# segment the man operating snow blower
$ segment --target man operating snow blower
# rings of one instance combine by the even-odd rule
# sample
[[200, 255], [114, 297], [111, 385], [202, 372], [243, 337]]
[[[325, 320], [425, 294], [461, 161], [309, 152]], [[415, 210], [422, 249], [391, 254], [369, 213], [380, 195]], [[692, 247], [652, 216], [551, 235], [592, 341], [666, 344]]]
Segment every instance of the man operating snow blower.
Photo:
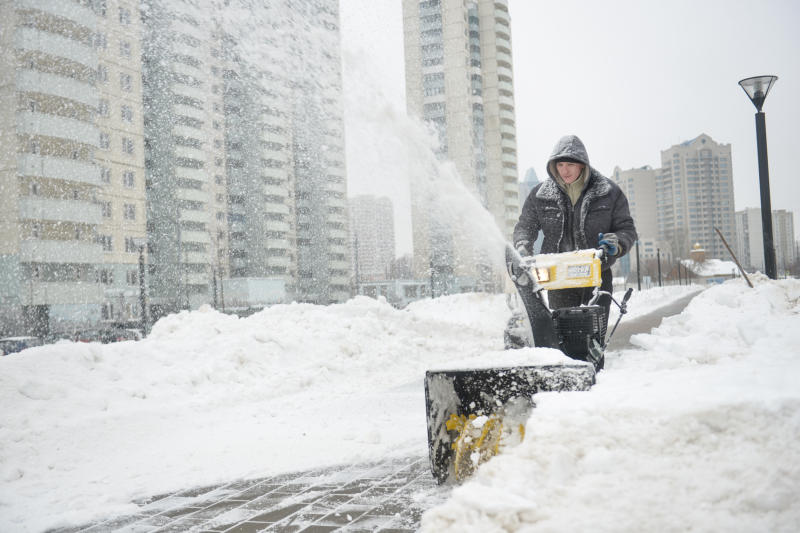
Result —
[[[520, 217], [513, 234], [513, 243], [518, 254], [523, 258], [532, 254], [532, 245], [541, 229], [544, 235], [541, 254], [551, 254], [598, 248], [605, 250], [602, 263], [600, 296], [595, 303], [604, 309], [602, 332], [606, 330], [613, 289], [611, 266], [631, 249], [637, 238], [634, 222], [630, 214], [627, 198], [618, 186], [591, 167], [585, 146], [577, 136], [567, 135], [558, 141], [547, 163], [548, 179], [533, 189], [524, 203]], [[547, 291], [549, 309], [572, 308], [589, 303], [594, 293], [594, 287], [581, 287]], [[523, 271], [511, 272], [529, 316], [537, 304], [532, 284]], [[541, 338], [552, 334], [549, 324], [543, 329], [531, 319], [535, 346], [551, 346], [556, 341]], [[506, 347], [522, 347], [528, 343], [510, 327], [506, 333]]]
[[[619, 303], [612, 296], [611, 265], [631, 248], [637, 237], [627, 200], [620, 188], [591, 167], [583, 144], [576, 136], [566, 136], [560, 140], [548, 162], [549, 180], [533, 189], [526, 201], [514, 233], [514, 250], [509, 246], [506, 251], [507, 266], [524, 304], [531, 328], [526, 327], [521, 314], [511, 320], [523, 323], [506, 330], [506, 347], [532, 346], [557, 349], [576, 361], [571, 364], [516, 363], [508, 365], [465, 367], [459, 366], [428, 370], [425, 379], [426, 410], [431, 471], [439, 483], [463, 480], [503, 448], [522, 439], [535, 394], [548, 391], [587, 391], [595, 382], [595, 374], [604, 366], [604, 351], [612, 334], [606, 335], [609, 309], [612, 301], [620, 307], [620, 318], [624, 315], [631, 288]], [[542, 253], [532, 257], [530, 248], [540, 229], [544, 234]], [[544, 296], [546, 290], [549, 301], [549, 309]]]

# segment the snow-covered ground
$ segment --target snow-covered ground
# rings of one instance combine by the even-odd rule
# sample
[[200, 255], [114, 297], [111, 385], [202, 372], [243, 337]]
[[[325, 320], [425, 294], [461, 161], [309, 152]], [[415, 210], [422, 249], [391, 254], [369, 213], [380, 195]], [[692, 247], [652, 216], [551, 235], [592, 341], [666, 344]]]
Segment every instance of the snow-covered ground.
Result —
[[454, 491], [449, 501], [423, 515], [423, 532], [641, 531], [796, 531], [800, 522], [800, 394], [800, 280], [769, 281], [759, 276], [752, 290], [741, 279], [713, 287], [698, 295], [683, 313], [667, 320], [651, 334], [634, 336], [635, 349], [611, 355], [590, 392], [539, 394], [522, 444], [482, 466], [475, 477]]
[[[0, 357], [0, 531], [38, 531], [135, 511], [132, 500], [177, 489], [342, 463], [427, 453], [422, 380], [425, 370], [465, 359], [503, 360], [502, 332], [509, 314], [504, 297], [472, 294], [418, 302], [401, 311], [366, 297], [327, 307], [304, 304], [279, 305], [242, 320], [207, 309], [162, 318], [146, 340], [105, 345], [63, 343]], [[791, 383], [800, 366], [796, 348], [800, 342], [800, 281], [759, 279], [753, 291], [737, 280], [710, 288], [695, 299], [685, 313], [666, 322], [652, 334], [635, 338], [639, 349], [607, 354], [607, 367], [590, 393], [540, 394], [524, 443], [482, 466], [476, 478], [455, 490], [450, 501], [426, 514], [422, 525], [429, 531], [578, 530], [668, 530], [786, 530], [800, 522], [793, 495], [800, 493], [798, 449], [800, 389]], [[694, 288], [674, 287], [633, 293], [629, 317], [670, 302]], [[553, 361], [555, 350], [517, 350], [513, 357]]]

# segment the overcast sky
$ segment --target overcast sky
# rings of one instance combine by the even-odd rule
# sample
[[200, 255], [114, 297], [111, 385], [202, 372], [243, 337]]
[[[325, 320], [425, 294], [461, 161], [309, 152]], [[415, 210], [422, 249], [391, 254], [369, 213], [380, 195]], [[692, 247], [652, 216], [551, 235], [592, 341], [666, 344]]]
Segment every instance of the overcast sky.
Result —
[[[731, 144], [732, 150], [736, 210], [760, 206], [754, 118], [755, 109], [737, 83], [742, 78], [773, 73], [779, 77], [765, 103], [773, 209], [791, 209], [800, 228], [800, 175], [791, 156], [799, 152], [800, 102], [800, 2], [793, 0], [673, 0], [665, 2], [568, 0], [509, 0], [512, 34], [519, 176], [532, 166], [543, 179], [545, 162], [559, 136], [576, 133], [585, 142], [592, 165], [608, 176], [616, 166], [626, 169], [644, 166], [660, 167], [660, 151], [705, 132], [719, 143]], [[368, 88], [390, 107], [405, 110], [401, 0], [340, 0], [346, 91], [355, 87]], [[365, 150], [353, 146], [348, 135], [348, 168], [351, 194], [374, 191], [357, 160]], [[398, 251], [411, 250], [403, 227], [398, 228]], [[392, 120], [385, 120], [385, 127], [392, 128]], [[405, 219], [395, 217], [401, 226]]]

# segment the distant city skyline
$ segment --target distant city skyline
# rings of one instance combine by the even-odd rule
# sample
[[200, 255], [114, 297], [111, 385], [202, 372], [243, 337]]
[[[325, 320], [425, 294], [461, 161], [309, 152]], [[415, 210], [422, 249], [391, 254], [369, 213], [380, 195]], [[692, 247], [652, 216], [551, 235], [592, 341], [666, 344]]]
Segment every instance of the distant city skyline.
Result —
[[[800, 37], [794, 28], [800, 17], [800, 4], [777, 0], [756, 3], [676, 0], [660, 4], [640, 3], [633, 0], [617, 0], [600, 4], [586, 0], [570, 0], [554, 3], [509, 0], [520, 178], [531, 167], [544, 177], [544, 165], [553, 145], [561, 135], [571, 133], [580, 136], [586, 144], [592, 164], [606, 176], [617, 166], [624, 170], [646, 166], [660, 167], [661, 151], [704, 134], [731, 146], [736, 210], [760, 206], [754, 117], [755, 109], [736, 82], [750, 76], [773, 74], [779, 77], [763, 108], [766, 114], [772, 209], [787, 209], [800, 215], [800, 182], [795, 176], [796, 123], [800, 122], [800, 62]], [[380, 93], [375, 97], [385, 105], [374, 112], [389, 118], [388, 110], [405, 110], [401, 4], [392, 0], [348, 0], [341, 3], [345, 88], [370, 86]], [[410, 235], [404, 236], [402, 202], [397, 203], [398, 254], [410, 250]], [[358, 169], [357, 156], [365, 150], [348, 143], [348, 168]], [[350, 177], [354, 195], [363, 187], [355, 173]], [[365, 72], [375, 78], [365, 81]]]

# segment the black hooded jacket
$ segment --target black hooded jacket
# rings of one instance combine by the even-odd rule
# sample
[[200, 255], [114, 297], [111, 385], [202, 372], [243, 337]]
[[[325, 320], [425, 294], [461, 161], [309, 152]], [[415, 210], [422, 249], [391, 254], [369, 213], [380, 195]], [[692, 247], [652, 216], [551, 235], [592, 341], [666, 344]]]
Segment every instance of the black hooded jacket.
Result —
[[[519, 220], [514, 230], [513, 239], [515, 247], [523, 243], [530, 247], [541, 228], [544, 235], [541, 253], [554, 253], [598, 247], [598, 233], [615, 233], [619, 239], [620, 251], [616, 256], [609, 257], [603, 268], [607, 269], [620, 257], [629, 251], [638, 238], [627, 200], [620, 187], [591, 167], [586, 149], [578, 136], [570, 135], [561, 138], [555, 147], [548, 161], [547, 168], [549, 178], [534, 188], [525, 200]], [[569, 158], [584, 163], [586, 176], [583, 190], [574, 206], [557, 176], [556, 159]]]

